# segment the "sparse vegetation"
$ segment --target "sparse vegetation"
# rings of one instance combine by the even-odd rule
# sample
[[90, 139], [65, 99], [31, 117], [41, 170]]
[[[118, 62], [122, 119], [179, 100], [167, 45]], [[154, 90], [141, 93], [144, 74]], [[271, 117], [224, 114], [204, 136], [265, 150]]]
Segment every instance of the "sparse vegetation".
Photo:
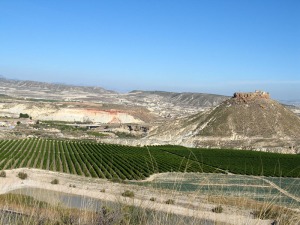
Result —
[[0, 171], [0, 177], [1, 177], [5, 178], [6, 176], [6, 172], [4, 171]]
[[134, 196], [134, 192], [132, 191], [126, 190], [126, 191], [122, 193], [123, 198], [124, 197], [128, 197], [133, 198]]
[[29, 118], [31, 117], [27, 114], [20, 113], [19, 118]]
[[171, 199], [169, 199], [164, 202], [167, 204], [175, 205], [173, 204], [175, 204], [175, 200]]
[[59, 180], [57, 179], [55, 179], [51, 181], [51, 184], [59, 184]]
[[23, 179], [21, 180], [27, 179], [28, 176], [27, 173], [21, 172], [19, 172], [17, 176], [21, 179]]
[[151, 201], [156, 201], [156, 198], [155, 197], [151, 197], [150, 200]]
[[113, 225], [118, 224], [127, 225], [131, 224], [136, 225], [144, 224], [167, 225], [178, 224], [176, 225], [197, 224], [202, 224], [202, 220], [197, 218], [156, 211], [134, 206], [117, 203], [109, 206], [105, 205], [101, 207], [96, 211], [90, 211], [86, 209], [70, 209], [59, 206], [54, 206], [42, 201], [35, 200], [34, 198], [21, 195], [11, 194], [4, 195], [0, 195], [0, 207], [2, 208], [4, 204], [11, 209], [15, 209], [17, 211], [1, 211], [0, 218], [1, 223], [7, 220], [10, 222], [5, 224], [16, 224], [35, 225], [39, 224], [48, 225], [56, 225], [60, 224], [71, 225], [87, 224], [92, 225]]
[[101, 189], [100, 192], [105, 193], [105, 189]]
[[102, 133], [101, 133], [93, 131], [89, 131], [88, 134], [96, 137], [106, 137], [110, 135]]
[[139, 137], [130, 133], [122, 132], [114, 132], [118, 137], [119, 138], [137, 138]]
[[217, 213], [222, 213], [223, 211], [223, 207], [219, 205], [220, 206], [216, 206], [216, 207], [212, 209], [212, 212]]

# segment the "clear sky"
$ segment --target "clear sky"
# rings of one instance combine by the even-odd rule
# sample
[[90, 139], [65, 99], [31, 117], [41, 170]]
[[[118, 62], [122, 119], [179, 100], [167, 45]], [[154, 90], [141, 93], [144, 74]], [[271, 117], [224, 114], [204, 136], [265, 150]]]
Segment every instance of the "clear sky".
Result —
[[252, 91], [259, 89], [268, 90], [275, 99], [300, 99], [300, 0], [149, 0], [44, 0], [0, 0], [0, 74], [8, 78], [23, 79], [100, 86], [105, 88], [123, 92], [135, 89], [214, 93], [228, 95], [236, 91]]

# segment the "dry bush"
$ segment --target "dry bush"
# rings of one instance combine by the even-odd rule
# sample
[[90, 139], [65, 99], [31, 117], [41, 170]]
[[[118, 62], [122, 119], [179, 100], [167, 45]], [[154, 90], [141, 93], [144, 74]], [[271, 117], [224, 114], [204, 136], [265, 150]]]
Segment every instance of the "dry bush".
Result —
[[173, 204], [175, 204], [175, 200], [171, 199], [169, 199], [164, 202], [167, 204], [175, 205]]
[[59, 180], [57, 179], [55, 179], [51, 181], [51, 184], [59, 184]]
[[27, 173], [23, 172], [19, 172], [17, 176], [21, 179], [23, 180], [28, 178], [28, 177]]
[[126, 191], [122, 193], [123, 198], [124, 197], [128, 197], [133, 198], [134, 196], [134, 192], [132, 191], [126, 190]]
[[218, 213], [222, 213], [223, 211], [223, 207], [219, 205], [219, 206], [216, 207], [212, 209], [212, 212]]
[[152, 197], [151, 196], [150, 201], [156, 201], [156, 198]]
[[4, 171], [0, 171], [0, 177], [1, 177], [5, 178], [6, 176], [6, 172]]

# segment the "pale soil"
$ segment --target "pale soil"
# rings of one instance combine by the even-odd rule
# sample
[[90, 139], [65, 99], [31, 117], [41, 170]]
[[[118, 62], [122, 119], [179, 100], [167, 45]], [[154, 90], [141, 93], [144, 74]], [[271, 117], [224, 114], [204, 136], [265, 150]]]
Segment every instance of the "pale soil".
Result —
[[[219, 214], [211, 212], [211, 211], [216, 205], [207, 202], [205, 196], [202, 196], [198, 193], [189, 194], [185, 193], [184, 195], [174, 191], [169, 191], [138, 186], [137, 185], [113, 183], [103, 179], [98, 179], [82, 177], [62, 173], [33, 169], [24, 169], [6, 170], [7, 178], [0, 178], [0, 195], [17, 189], [24, 188], [38, 188], [72, 194], [82, 195], [107, 201], [117, 202], [155, 210], [187, 216], [192, 216], [196, 218], [206, 219], [233, 224], [270, 224], [272, 221], [253, 219], [249, 211], [237, 209], [237, 208], [227, 206], [223, 206], [224, 212]], [[135, 197], [133, 199], [120, 196], [126, 190], [131, 190], [135, 193]], [[19, 179], [16, 175], [20, 172], [24, 172], [28, 174], [28, 178], [24, 180]], [[163, 202], [169, 199], [175, 200], [175, 205], [168, 205]], [[57, 185], [49, 184], [55, 178], [59, 180], [59, 184]], [[156, 174], [147, 179], [149, 181], [153, 180], [158, 175]], [[148, 200], [152, 197], [156, 198], [155, 202]], [[75, 185], [76, 188], [69, 187], [70, 184]], [[105, 194], [99, 191], [105, 188]]]

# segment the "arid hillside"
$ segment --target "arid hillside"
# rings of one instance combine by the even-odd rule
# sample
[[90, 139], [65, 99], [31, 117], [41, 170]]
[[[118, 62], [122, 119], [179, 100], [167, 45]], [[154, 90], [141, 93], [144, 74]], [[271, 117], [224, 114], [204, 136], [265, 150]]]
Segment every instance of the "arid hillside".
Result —
[[155, 91], [134, 91], [122, 94], [99, 87], [78, 86], [62, 84], [57, 84], [32, 81], [26, 81], [7, 79], [3, 77], [0, 77], [0, 95], [9, 96], [16, 98], [31, 100], [36, 99], [43, 101], [87, 102], [98, 103], [109, 105], [114, 105], [109, 108], [119, 107], [126, 108], [129, 110], [135, 109], [137, 107], [143, 107], [157, 116], [161, 117], [163, 119], [167, 119], [190, 115], [217, 105], [229, 97], [225, 96], [199, 93], [179, 93]]
[[176, 120], [165, 125], [156, 128], [150, 134], [150, 138], [175, 142], [179, 144], [189, 144], [195, 146], [228, 147], [253, 148], [265, 148], [276, 151], [278, 147], [282, 150], [289, 152], [293, 152], [299, 147], [300, 139], [300, 118], [288, 109], [284, 107], [279, 103], [265, 96], [243, 97], [236, 96], [225, 101], [221, 104], [208, 112], [203, 112], [181, 119]]

